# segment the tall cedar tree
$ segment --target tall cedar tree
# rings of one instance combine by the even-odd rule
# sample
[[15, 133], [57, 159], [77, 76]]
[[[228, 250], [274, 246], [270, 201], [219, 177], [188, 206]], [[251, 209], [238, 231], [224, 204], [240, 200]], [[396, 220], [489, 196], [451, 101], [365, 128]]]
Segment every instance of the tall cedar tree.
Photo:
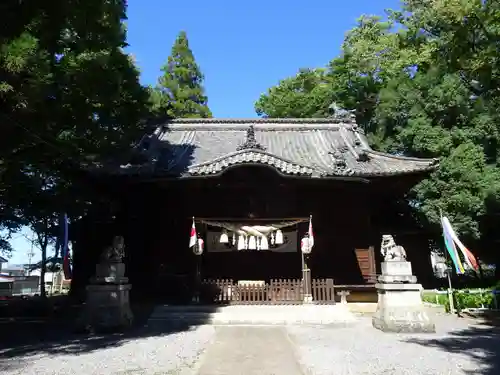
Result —
[[163, 75], [159, 78], [157, 86], [151, 90], [151, 98], [153, 111], [160, 116], [166, 115], [173, 118], [211, 118], [212, 114], [207, 104], [208, 100], [205, 94], [203, 84], [204, 77], [198, 65], [190, 48], [186, 32], [182, 31], [178, 36], [172, 48], [171, 54], [168, 58], [167, 62], [162, 68]]

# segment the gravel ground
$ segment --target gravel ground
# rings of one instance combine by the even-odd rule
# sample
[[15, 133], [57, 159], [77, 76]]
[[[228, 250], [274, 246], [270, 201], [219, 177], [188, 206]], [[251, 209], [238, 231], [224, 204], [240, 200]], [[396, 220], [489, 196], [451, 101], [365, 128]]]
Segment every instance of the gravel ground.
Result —
[[[159, 336], [132, 339], [119, 342], [111, 347], [97, 349], [89, 352], [73, 354], [61, 353], [57, 354], [42, 352], [21, 358], [10, 359], [0, 359], [1, 375], [27, 375], [31, 374], [56, 375], [102, 375], [156, 375], [191, 374], [196, 371], [196, 364], [200, 355], [213, 339], [214, 331], [213, 327], [207, 326], [198, 326], [186, 331]], [[4, 351], [0, 351], [0, 357]]]
[[[438, 333], [434, 334], [392, 334], [380, 332], [371, 326], [371, 317], [361, 316], [358, 322], [349, 327], [307, 326], [290, 326], [286, 328], [290, 338], [295, 345], [295, 353], [303, 368], [308, 369], [308, 374], [317, 375], [474, 375], [500, 375], [500, 329], [482, 325], [472, 319], [461, 319], [432, 311]], [[127, 339], [113, 339], [93, 345], [92, 340], [99, 341], [98, 337], [78, 342], [62, 341], [59, 345], [44, 343], [35, 349], [31, 348], [23, 356], [22, 347], [0, 349], [0, 374], [5, 375], [81, 375], [193, 375], [197, 373], [202, 363], [200, 356], [214, 340], [214, 327], [205, 325], [166, 335], [151, 334]], [[248, 344], [244, 337], [237, 336], [234, 343], [243, 347]], [[262, 343], [257, 346], [265, 348], [269, 340], [262, 335]], [[236, 351], [231, 349], [223, 355], [228, 360]]]
[[473, 321], [433, 312], [434, 319], [437, 330], [436, 334], [396, 334], [384, 333], [373, 328], [370, 317], [361, 317], [359, 322], [353, 327], [339, 328], [317, 327], [288, 327], [289, 336], [296, 345], [296, 352], [302, 365], [315, 375], [359, 375], [363, 374], [378, 375], [453, 375], [476, 374], [491, 375], [500, 374], [500, 331]]

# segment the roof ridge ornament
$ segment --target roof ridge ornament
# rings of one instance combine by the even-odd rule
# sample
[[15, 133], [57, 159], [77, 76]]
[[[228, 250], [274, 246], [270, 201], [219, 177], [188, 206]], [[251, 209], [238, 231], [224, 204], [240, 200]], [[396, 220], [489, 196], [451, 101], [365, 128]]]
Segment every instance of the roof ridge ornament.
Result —
[[340, 147], [340, 148], [333, 151], [327, 152], [333, 157], [334, 161], [333, 164], [335, 169], [340, 170], [346, 169], [347, 167], [347, 163], [345, 158], [345, 154], [348, 150], [346, 145]]
[[336, 102], [332, 102], [328, 108], [328, 111], [330, 115], [329, 117], [339, 120], [348, 122], [349, 123], [356, 123], [356, 120], [355, 109], [349, 110], [347, 110], [338, 106]]
[[257, 141], [255, 137], [255, 130], [253, 125], [250, 125], [247, 130], [246, 133], [246, 138], [245, 142], [236, 147], [237, 151], [248, 150], [252, 150], [250, 149], [265, 151], [266, 149], [265, 147], [258, 142]]

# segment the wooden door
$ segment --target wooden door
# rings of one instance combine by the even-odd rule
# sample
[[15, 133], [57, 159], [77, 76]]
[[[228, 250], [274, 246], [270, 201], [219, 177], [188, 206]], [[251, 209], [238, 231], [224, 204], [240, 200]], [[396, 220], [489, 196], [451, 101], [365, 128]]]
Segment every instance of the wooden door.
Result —
[[366, 283], [376, 283], [376, 265], [374, 247], [370, 246], [369, 248], [363, 249], [355, 249], [356, 256], [361, 273]]

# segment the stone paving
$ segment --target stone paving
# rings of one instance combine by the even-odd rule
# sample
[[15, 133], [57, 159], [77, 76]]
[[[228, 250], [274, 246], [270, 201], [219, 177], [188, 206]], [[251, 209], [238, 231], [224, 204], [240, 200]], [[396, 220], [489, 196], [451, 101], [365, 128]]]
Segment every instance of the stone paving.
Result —
[[284, 327], [221, 326], [216, 328], [216, 334], [214, 342], [208, 349], [206, 353], [198, 375], [299, 375], [303, 374], [297, 361], [292, 344]]

